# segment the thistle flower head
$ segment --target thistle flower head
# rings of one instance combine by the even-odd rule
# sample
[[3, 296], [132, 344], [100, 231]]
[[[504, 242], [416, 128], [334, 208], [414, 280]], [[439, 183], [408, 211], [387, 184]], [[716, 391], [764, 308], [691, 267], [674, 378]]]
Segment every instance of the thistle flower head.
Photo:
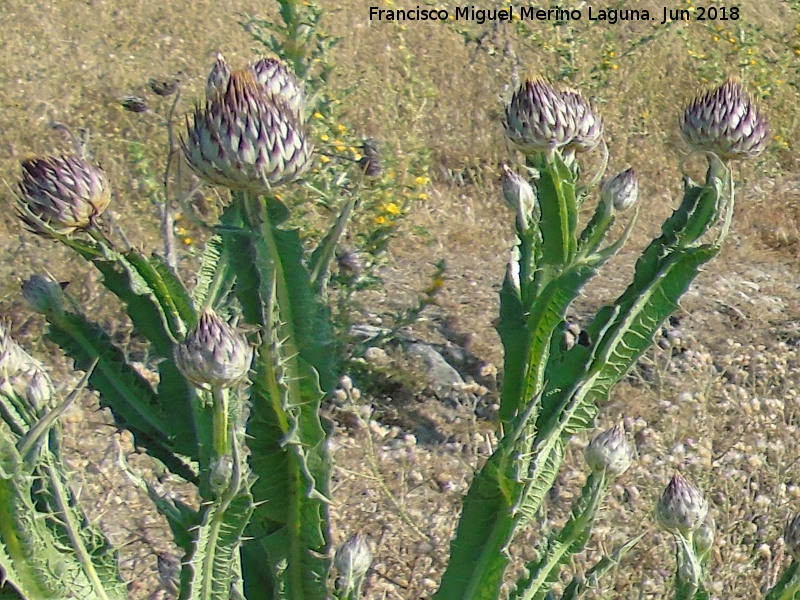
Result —
[[372, 563], [373, 557], [366, 537], [360, 534], [355, 534], [337, 549], [334, 560], [334, 565], [339, 573], [337, 581], [340, 590], [355, 590], [359, 588]]
[[630, 467], [633, 457], [633, 450], [626, 437], [622, 422], [599, 434], [590, 442], [585, 451], [585, 458], [591, 469], [596, 472], [604, 471], [611, 476], [617, 476], [622, 474]]
[[22, 161], [22, 179], [19, 185], [20, 193], [17, 198], [17, 211], [20, 218], [30, 231], [44, 235], [51, 229], [63, 234], [86, 228], [108, 207], [110, 200], [110, 189], [106, 176], [100, 168], [77, 156], [50, 156]]
[[728, 78], [725, 83], [696, 97], [686, 108], [680, 120], [681, 131], [684, 138], [694, 150], [713, 152], [723, 160], [738, 159], [756, 156], [764, 150], [768, 142], [768, 125], [758, 106], [746, 90], [741, 81], [735, 78]]
[[575, 121], [575, 134], [568, 147], [576, 151], [586, 151], [594, 148], [602, 141], [603, 131], [603, 123], [601, 118], [596, 112], [590, 102], [584, 99], [578, 90], [566, 90], [562, 95]]
[[312, 147], [296, 114], [259, 84], [251, 68], [231, 72], [224, 93], [214, 93], [203, 106], [196, 107], [192, 124], [187, 117], [187, 136], [182, 145], [188, 164], [202, 178], [211, 183], [258, 193], [275, 186], [295, 180], [310, 166]]
[[226, 60], [222, 54], [217, 54], [217, 58], [207, 78], [206, 85], [206, 99], [210, 101], [224, 94], [227, 89], [231, 74], [231, 70]]
[[601, 198], [603, 202], [611, 203], [616, 210], [624, 211], [634, 205], [638, 199], [639, 191], [638, 179], [633, 168], [628, 168], [605, 182], [601, 189]]
[[535, 193], [530, 183], [504, 163], [501, 163], [501, 180], [503, 195], [506, 202], [516, 213], [518, 226], [523, 230], [527, 230], [535, 217], [534, 212], [536, 208], [536, 198]]
[[183, 375], [198, 387], [230, 387], [240, 382], [247, 376], [252, 358], [252, 349], [242, 335], [225, 322], [210, 309], [206, 309], [201, 315], [195, 328], [188, 333], [184, 342], [176, 347], [175, 354], [176, 364]]
[[691, 532], [697, 530], [705, 521], [709, 508], [708, 503], [699, 490], [680, 474], [676, 474], [672, 478], [658, 502], [656, 510], [656, 515], [662, 527], [672, 533], [688, 537]]
[[504, 125], [506, 136], [524, 153], [528, 154], [563, 148], [569, 151], [583, 151], [596, 147], [602, 138], [603, 130], [602, 120], [590, 104], [577, 92], [573, 90], [560, 91], [541, 79], [527, 80], [514, 94], [505, 111]]
[[267, 92], [282, 100], [296, 116], [298, 120], [302, 120], [302, 113], [304, 106], [304, 92], [298, 79], [283, 62], [276, 58], [268, 57], [258, 61], [251, 66], [258, 82], [264, 87]]

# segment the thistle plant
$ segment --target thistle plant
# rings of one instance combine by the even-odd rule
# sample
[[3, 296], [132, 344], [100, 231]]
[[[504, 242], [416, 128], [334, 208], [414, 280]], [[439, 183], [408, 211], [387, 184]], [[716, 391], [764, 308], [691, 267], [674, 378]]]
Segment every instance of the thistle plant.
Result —
[[[230, 190], [204, 252], [191, 291], [167, 257], [118, 245], [96, 220], [110, 203], [110, 186], [100, 170], [82, 158], [42, 158], [24, 163], [18, 205], [23, 225], [70, 248], [101, 274], [104, 287], [120, 299], [135, 332], [149, 344], [148, 378], [135, 368], [124, 350], [53, 280], [36, 276], [22, 286], [26, 299], [48, 321], [47, 337], [65, 351], [121, 427], [131, 432], [137, 446], [196, 489], [201, 500], [197, 509], [161, 494], [131, 470], [131, 480], [145, 490], [169, 525], [180, 554], [157, 557], [163, 587], [182, 599], [231, 599], [319, 600], [359, 598], [373, 558], [365, 537], [355, 534], [334, 554], [330, 541], [331, 426], [320, 410], [326, 397], [360, 400], [350, 380], [342, 377], [341, 351], [334, 338], [326, 288], [337, 249], [357, 203], [346, 195], [316, 245], [310, 248], [292, 221], [292, 198], [309, 172], [313, 151], [302, 81], [308, 75], [302, 46], [307, 32], [295, 18], [298, 2], [280, 2], [292, 44], [290, 63], [268, 58], [237, 69], [219, 57], [206, 80], [206, 96], [187, 120], [181, 147], [185, 161], [204, 183]], [[522, 154], [521, 165], [502, 165], [503, 197], [513, 210], [516, 239], [501, 290], [497, 327], [505, 352], [496, 449], [472, 479], [436, 600], [496, 600], [507, 582], [512, 600], [579, 599], [642, 538], [635, 537], [572, 578], [558, 597], [552, 586], [586, 545], [609, 483], [627, 471], [634, 454], [620, 424], [595, 436], [586, 448], [587, 478], [563, 527], [543, 536], [537, 553], [514, 583], [506, 575], [517, 534], [541, 519], [540, 510], [562, 466], [570, 438], [591, 431], [613, 386], [634, 366], [703, 265], [718, 255], [733, 218], [734, 198], [729, 161], [761, 152], [767, 124], [740, 84], [732, 80], [691, 102], [679, 124], [686, 140], [709, 161], [704, 182], [685, 179], [684, 198], [637, 260], [631, 283], [614, 302], [599, 309], [581, 333], [566, 318], [580, 291], [624, 245], [637, 219], [634, 211], [623, 228], [615, 227], [619, 211], [645, 206], [632, 168], [614, 176], [598, 189], [608, 158], [603, 121], [596, 108], [577, 91], [555, 87], [540, 79], [524, 83], [511, 97], [503, 122], [508, 139]], [[21, 598], [125, 598], [113, 548], [85, 521], [60, 460], [57, 417], [75, 394], [60, 402], [42, 364], [26, 354], [0, 327], [0, 570]], [[701, 493], [676, 474], [658, 504], [657, 515], [678, 546], [676, 598], [704, 598], [703, 578], [715, 528]], [[798, 588], [794, 562], [768, 598], [786, 598]], [[585, 155], [600, 153], [598, 173], [582, 177]], [[590, 219], [581, 224], [578, 213], [597, 195]], [[787, 543], [796, 550], [797, 525], [787, 528]]]

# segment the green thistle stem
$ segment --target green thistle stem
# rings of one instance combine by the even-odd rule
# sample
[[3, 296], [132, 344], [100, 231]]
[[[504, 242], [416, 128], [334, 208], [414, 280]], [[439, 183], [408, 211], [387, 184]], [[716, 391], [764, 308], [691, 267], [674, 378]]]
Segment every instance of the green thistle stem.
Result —
[[213, 439], [215, 459], [230, 453], [230, 446], [228, 432], [229, 405], [228, 398], [228, 392], [222, 386], [212, 386], [213, 408]]

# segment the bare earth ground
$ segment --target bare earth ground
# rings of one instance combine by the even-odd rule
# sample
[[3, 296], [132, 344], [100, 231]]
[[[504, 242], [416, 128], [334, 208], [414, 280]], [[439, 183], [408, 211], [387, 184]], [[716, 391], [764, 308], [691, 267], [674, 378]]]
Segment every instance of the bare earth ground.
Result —
[[[659, 345], [613, 393], [601, 416], [601, 428], [622, 417], [637, 445], [638, 461], [612, 488], [585, 557], [576, 570], [644, 530], [648, 534], [593, 598], [661, 598], [669, 588], [672, 546], [650, 518], [657, 497], [676, 468], [688, 475], [709, 497], [720, 534], [709, 571], [714, 598], [756, 598], [788, 561], [780, 538], [786, 518], [800, 511], [800, 389], [800, 295], [796, 262], [798, 187], [795, 158], [786, 150], [775, 150], [760, 167], [741, 166], [737, 225], [722, 256], [695, 282]], [[435, 341], [443, 321], [466, 337], [469, 350], [483, 362], [488, 405], [493, 402], [492, 367], [502, 366], [501, 348], [491, 325], [497, 311], [497, 291], [514, 234], [491, 173], [482, 185], [456, 185], [446, 173], [472, 165], [494, 164], [504, 155], [498, 119], [500, 84], [508, 75], [470, 57], [457, 40], [431, 42], [429, 29], [381, 30], [364, 23], [361, 11], [332, 5], [332, 29], [345, 38], [340, 79], [363, 71], [366, 91], [353, 102], [352, 120], [396, 148], [406, 138], [428, 144], [434, 157], [429, 199], [413, 207], [391, 247], [392, 259], [384, 271], [385, 288], [367, 299], [372, 313], [393, 313], [413, 304], [438, 259], [445, 258], [448, 266], [438, 306], [428, 308], [413, 333]], [[234, 12], [263, 12], [263, 2], [237, 2], [227, 8], [206, 0], [173, 3], [94, 0], [86, 3], [7, 0], [0, 8], [6, 48], [0, 55], [0, 123], [5, 151], [0, 158], [0, 177], [12, 184], [20, 157], [65, 146], [46, 127], [54, 119], [89, 128], [99, 140], [98, 155], [116, 183], [115, 209], [129, 236], [148, 247], [158, 248], [156, 220], [141, 186], [124, 159], [130, 141], [154, 139], [158, 126], [136, 118], [116, 107], [121, 95], [141, 92], [147, 78], [183, 71], [189, 100], [198, 93], [215, 50], [235, 61], [251, 57], [252, 42], [235, 24]], [[431, 595], [446, 561], [448, 543], [472, 472], [494, 444], [491, 423], [463, 404], [437, 398], [424, 382], [424, 368], [390, 352], [389, 365], [403, 371], [396, 386], [361, 398], [361, 411], [335, 410], [334, 543], [358, 531], [369, 533], [376, 558], [366, 597], [411, 600]], [[671, 38], [663, 42], [655, 59], [640, 58], [602, 91], [614, 169], [633, 163], [642, 176], [642, 217], [631, 245], [585, 292], [575, 317], [584, 319], [623, 289], [636, 256], [680, 195], [675, 109], [668, 110], [674, 79], [692, 74]], [[169, 550], [167, 528], [117, 466], [118, 454], [128, 455], [131, 465], [169, 490], [181, 490], [130, 447], [88, 395], [63, 419], [69, 460], [80, 496], [120, 550], [133, 598], [148, 598], [155, 589], [155, 551]], [[101, 314], [109, 330], [120, 330], [119, 314], [89, 273], [51, 244], [21, 233], [10, 210], [0, 218], [0, 309], [28, 349], [54, 365], [53, 376], [64, 391], [77, 379], [53, 346], [40, 340], [43, 325], [21, 302], [18, 281], [45, 268], [71, 283], [68, 291]], [[587, 438], [571, 444], [570, 459], [547, 505], [546, 527], [558, 526], [585, 477], [579, 453]], [[797, 15], [771, 2], [772, 26], [793, 33]], [[514, 553], [526, 559], [542, 533], [536, 530], [522, 537]], [[415, 96], [400, 86], [408, 78], [431, 99], [415, 114]], [[648, 59], [675, 65], [636, 75]], [[785, 106], [796, 106], [796, 92], [781, 97]], [[457, 98], [445, 94], [454, 79], [460, 87]], [[641, 108], [654, 115], [639, 129]], [[388, 108], [407, 102], [401, 117]], [[721, 64], [721, 74], [737, 68], [733, 62]], [[451, 64], [437, 59], [442, 52], [453, 57]]]

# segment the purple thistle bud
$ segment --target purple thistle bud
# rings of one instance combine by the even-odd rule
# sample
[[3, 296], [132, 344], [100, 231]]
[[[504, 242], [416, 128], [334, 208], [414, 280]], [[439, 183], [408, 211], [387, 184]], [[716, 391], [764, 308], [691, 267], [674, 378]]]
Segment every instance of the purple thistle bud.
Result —
[[205, 105], [196, 107], [192, 124], [187, 117], [187, 138], [181, 141], [184, 154], [190, 167], [202, 178], [211, 183], [258, 193], [299, 178], [311, 164], [312, 144], [306, 140], [305, 132], [298, 118], [283, 102], [279, 102], [256, 81], [254, 72], [249, 68], [232, 72], [224, 93], [210, 96]]
[[709, 508], [707, 500], [703, 497], [699, 490], [680, 474], [676, 474], [672, 478], [659, 500], [656, 510], [656, 514], [661, 526], [669, 532], [687, 537], [693, 531], [697, 530], [702, 524], [706, 518]]
[[51, 230], [64, 234], [89, 227], [110, 204], [110, 187], [103, 171], [98, 167], [77, 156], [50, 157], [28, 159], [22, 162], [23, 175], [19, 186], [20, 194], [17, 198], [17, 213], [30, 232], [48, 236]]
[[609, 475], [615, 477], [621, 475], [630, 467], [633, 457], [633, 450], [626, 437], [622, 422], [599, 434], [590, 442], [585, 451], [585, 458], [591, 469], [596, 472], [604, 471]]
[[692, 149], [716, 153], [722, 160], [740, 159], [758, 155], [767, 147], [769, 133], [768, 125], [759, 108], [738, 78], [728, 78], [725, 83], [696, 97], [686, 108], [680, 120], [681, 133]]
[[217, 59], [212, 68], [208, 76], [206, 84], [206, 100], [211, 101], [224, 94], [227, 89], [231, 74], [231, 70], [227, 62], [222, 54], [217, 54]]
[[267, 92], [283, 100], [290, 110], [301, 120], [304, 106], [304, 92], [298, 79], [283, 62], [276, 58], [263, 58], [251, 66], [259, 83], [264, 86]]
[[603, 121], [595, 111], [591, 103], [584, 99], [579, 91], [567, 90], [561, 94], [570, 108], [575, 122], [575, 136], [567, 147], [578, 152], [591, 150], [599, 144], [603, 135]]
[[516, 214], [518, 227], [523, 231], [527, 230], [530, 226], [535, 217], [534, 211], [537, 209], [535, 192], [529, 182], [512, 170], [507, 164], [501, 163], [501, 180], [503, 195], [506, 202]]
[[254, 353], [244, 337], [225, 322], [210, 309], [206, 309], [201, 315], [195, 328], [188, 333], [183, 343], [177, 346], [175, 352], [176, 364], [183, 375], [199, 388], [208, 386], [226, 388], [237, 384], [247, 376]]
[[567, 104], [562, 94], [545, 81], [539, 78], [532, 80], [527, 80], [514, 94], [505, 111], [504, 126], [507, 137], [524, 153], [535, 153], [563, 147], [570, 143], [576, 135], [576, 123], [571, 109]]
[[633, 168], [628, 168], [605, 182], [601, 189], [601, 198], [603, 202], [611, 203], [616, 210], [624, 211], [634, 205], [638, 199], [639, 191], [638, 179]]

